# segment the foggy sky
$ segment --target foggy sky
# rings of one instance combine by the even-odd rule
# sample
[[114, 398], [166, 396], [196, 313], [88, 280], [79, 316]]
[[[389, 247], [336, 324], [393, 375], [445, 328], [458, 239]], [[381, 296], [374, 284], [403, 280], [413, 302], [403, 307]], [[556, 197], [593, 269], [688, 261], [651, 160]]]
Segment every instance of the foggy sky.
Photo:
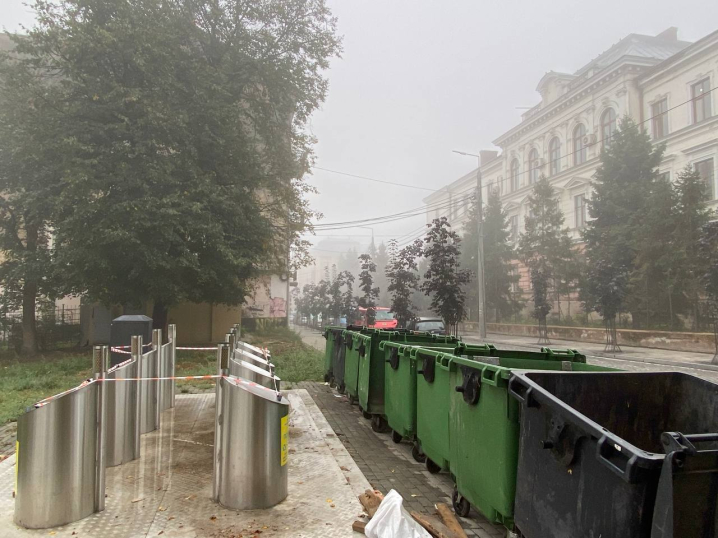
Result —
[[[516, 1], [460, 0], [326, 0], [338, 18], [339, 33], [344, 36], [344, 57], [332, 61], [328, 99], [310, 122], [309, 129], [318, 138], [316, 166], [369, 177], [438, 189], [476, 167], [474, 159], [451, 154], [452, 148], [473, 152], [492, 148], [491, 141], [520, 121], [521, 107], [531, 107], [540, 101], [535, 88], [545, 71], [573, 72], [630, 33], [656, 34], [671, 26], [679, 27], [679, 40], [695, 41], [718, 28], [718, 1], [688, 0], [679, 3], [662, 0], [605, 0], [599, 3], [564, 0]], [[324, 214], [323, 223], [352, 220], [383, 215], [422, 206], [421, 200], [431, 192], [376, 184], [317, 170], [309, 179], [321, 192], [310, 197], [313, 207]], [[19, 23], [32, 24], [32, 17], [20, 0], [0, 0], [0, 25], [15, 31]], [[422, 216], [373, 227], [378, 242], [417, 229], [424, 220]], [[355, 234], [357, 240], [368, 242], [369, 229], [321, 231], [316, 235]]]

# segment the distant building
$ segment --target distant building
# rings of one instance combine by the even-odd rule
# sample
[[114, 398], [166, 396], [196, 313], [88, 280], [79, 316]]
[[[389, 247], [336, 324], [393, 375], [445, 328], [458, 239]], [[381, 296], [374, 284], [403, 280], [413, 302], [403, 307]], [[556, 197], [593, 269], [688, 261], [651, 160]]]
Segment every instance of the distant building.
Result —
[[[659, 170], [672, 180], [687, 164], [698, 170], [708, 186], [713, 207], [718, 207], [718, 181], [715, 173], [718, 160], [718, 91], [712, 91], [718, 83], [718, 30], [694, 43], [679, 40], [677, 28], [670, 28], [654, 37], [632, 33], [572, 74], [550, 71], [537, 83], [542, 102], [522, 114], [522, 122], [493, 140], [501, 152], [481, 151], [480, 166], [483, 184], [498, 190], [508, 214], [512, 236], [515, 240], [522, 231], [527, 208], [527, 198], [533, 185], [541, 175], [547, 176], [557, 193], [567, 226], [574, 240], [580, 242], [580, 232], [589, 218], [586, 203], [591, 194], [590, 181], [598, 166], [600, 151], [610, 140], [624, 114], [639, 122], [657, 143], [666, 143], [667, 147]], [[427, 223], [438, 216], [447, 216], [455, 229], [462, 229], [468, 210], [468, 197], [475, 192], [477, 169], [425, 198]], [[522, 272], [521, 289], [528, 290], [528, 280], [524, 270], [516, 266]]]
[[[344, 238], [339, 237], [323, 239], [310, 249], [310, 253], [314, 259], [314, 263], [297, 271], [297, 278], [298, 286], [300, 290], [307, 284], [317, 284], [320, 280], [324, 279], [326, 270], [328, 270], [331, 278], [333, 276], [332, 272], [335, 265], [337, 273], [347, 268], [345, 264], [349, 262], [355, 263], [358, 268], [358, 261], [350, 260], [346, 259], [354, 252], [358, 255], [366, 250], [364, 245], [348, 236]], [[352, 273], [357, 277], [358, 271], [354, 270]]]

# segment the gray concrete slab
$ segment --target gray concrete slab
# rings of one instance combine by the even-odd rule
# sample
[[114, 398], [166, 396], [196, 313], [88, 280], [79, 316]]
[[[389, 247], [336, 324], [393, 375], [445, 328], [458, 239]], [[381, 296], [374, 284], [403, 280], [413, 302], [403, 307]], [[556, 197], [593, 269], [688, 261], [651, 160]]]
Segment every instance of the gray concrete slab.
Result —
[[142, 456], [139, 460], [107, 470], [106, 509], [83, 520], [59, 528], [31, 531], [17, 527], [13, 522], [15, 456], [0, 463], [0, 535], [4, 538], [22, 538], [34, 536], [81, 537], [236, 537], [240, 536], [285, 537], [352, 537], [351, 524], [363, 510], [356, 497], [370, 485], [336, 436], [306, 390], [292, 390], [285, 393], [290, 400], [289, 497], [269, 510], [235, 511], [224, 509], [211, 500], [211, 488], [214, 430], [214, 394], [177, 395], [177, 408], [164, 412], [161, 430], [142, 436]]

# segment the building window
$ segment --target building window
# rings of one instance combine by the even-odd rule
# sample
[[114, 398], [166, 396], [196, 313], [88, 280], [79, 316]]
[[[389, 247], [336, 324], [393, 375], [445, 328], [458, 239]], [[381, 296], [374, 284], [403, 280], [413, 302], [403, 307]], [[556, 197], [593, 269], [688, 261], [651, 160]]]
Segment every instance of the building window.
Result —
[[514, 243], [518, 238], [518, 215], [514, 215], [509, 217], [509, 223], [510, 233], [509, 240]]
[[710, 83], [710, 80], [707, 78], [691, 86], [693, 113], [693, 122], [696, 123], [711, 117]]
[[583, 124], [579, 124], [574, 130], [573, 135], [573, 151], [574, 165], [577, 166], [586, 162], [587, 158], [587, 147], [584, 142], [584, 138], [586, 137], [586, 129]]
[[607, 147], [611, 142], [611, 140], [616, 130], [617, 125], [615, 112], [612, 108], [608, 108], [603, 113], [601, 117], [601, 122], [602, 142], [604, 147]]
[[512, 192], [519, 189], [520, 171], [520, 165], [518, 159], [514, 159], [511, 164], [511, 175], [510, 173], [511, 190]]
[[574, 197], [574, 208], [576, 228], [581, 229], [585, 227], [586, 221], [586, 201], [585, 194], [581, 194]]
[[[510, 289], [512, 293], [518, 293], [520, 290], [519, 279], [515, 279], [517, 280], [511, 282]], [[517, 266], [512, 264], [509, 272], [510, 276], [515, 278], [519, 274], [519, 270]]]
[[667, 99], [663, 99], [651, 105], [652, 121], [652, 130], [654, 139], [659, 139], [665, 137], [668, 133], [668, 128]]
[[710, 158], [705, 160], [697, 162], [693, 165], [695, 169], [706, 183], [708, 196], [710, 200], [716, 199], [714, 159]]
[[560, 164], [561, 154], [561, 147], [559, 139], [555, 136], [550, 142], [549, 147], [550, 169], [550, 175], [555, 175], [559, 173], [561, 168]]
[[670, 171], [665, 171], [667, 172], [659, 172], [658, 177], [659, 180], [662, 181], [666, 181], [670, 182], [670, 179], [671, 175]]
[[537, 151], [535, 148], [530, 151], [529, 156], [529, 181], [531, 185], [537, 182], [539, 178], [539, 168], [540, 166], [538, 150]]

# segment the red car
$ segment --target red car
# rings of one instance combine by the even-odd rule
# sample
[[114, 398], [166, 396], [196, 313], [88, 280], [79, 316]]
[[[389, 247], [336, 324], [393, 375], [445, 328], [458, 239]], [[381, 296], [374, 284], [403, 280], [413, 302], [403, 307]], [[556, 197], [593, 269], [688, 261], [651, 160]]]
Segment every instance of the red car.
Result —
[[390, 312], [390, 309], [386, 307], [375, 307], [375, 322], [371, 325], [367, 323], [367, 309], [360, 307], [358, 308], [361, 317], [360, 324], [369, 327], [367, 328], [372, 328], [388, 330], [396, 328], [398, 323], [393, 312]]

